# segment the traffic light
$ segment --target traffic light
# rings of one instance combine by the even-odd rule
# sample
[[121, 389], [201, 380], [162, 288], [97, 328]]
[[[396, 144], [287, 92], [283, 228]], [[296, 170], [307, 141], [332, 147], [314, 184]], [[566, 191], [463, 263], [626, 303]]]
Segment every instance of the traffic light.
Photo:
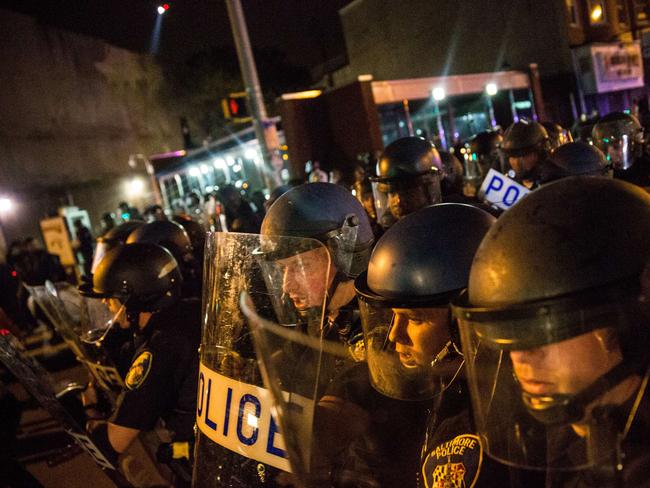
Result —
[[236, 93], [232, 93], [226, 98], [222, 100], [222, 106], [225, 118], [233, 120], [236, 123], [241, 123], [251, 121], [251, 116], [248, 109], [246, 92], [238, 92]]

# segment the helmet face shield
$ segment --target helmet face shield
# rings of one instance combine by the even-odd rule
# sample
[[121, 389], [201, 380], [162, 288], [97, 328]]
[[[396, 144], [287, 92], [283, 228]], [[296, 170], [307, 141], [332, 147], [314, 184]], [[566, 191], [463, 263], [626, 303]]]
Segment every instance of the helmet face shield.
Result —
[[[458, 317], [475, 422], [483, 443], [490, 456], [506, 464], [527, 469], [552, 470], [574, 470], [595, 466], [613, 459], [620, 432], [620, 421], [632, 419], [636, 412], [629, 401], [615, 409], [611, 404], [619, 404], [611, 390], [622, 380], [611, 377], [612, 373], [625, 367], [617, 332], [629, 324], [624, 311], [625, 305], [610, 307], [602, 305], [598, 311], [577, 307], [571, 312], [563, 313], [557, 308], [531, 307], [528, 318], [516, 311], [504, 312], [484, 312], [456, 307], [454, 311]], [[626, 378], [634, 369], [627, 369]]]
[[593, 139], [594, 143], [606, 156], [608, 161], [610, 161], [614, 169], [621, 170], [627, 170], [633, 165], [635, 160], [638, 156], [642, 146], [643, 138], [643, 130], [635, 124], [627, 120], [615, 120], [610, 122], [600, 123], [595, 126], [593, 132]]
[[120, 300], [113, 298], [106, 298], [102, 299], [89, 297], [81, 297], [80, 312], [80, 337], [82, 341], [89, 343], [101, 343], [113, 327], [128, 327], [128, 323], [126, 313], [126, 307]]
[[377, 221], [384, 227], [388, 227], [394, 222], [424, 207], [436, 204], [441, 202], [440, 171], [436, 170], [421, 175], [390, 179], [375, 178], [373, 182], [373, 191], [375, 198], [375, 206], [377, 213]]
[[452, 345], [449, 330], [449, 311], [447, 307], [431, 308], [405, 308], [395, 307], [376, 301], [360, 298], [359, 303], [366, 347], [366, 355], [372, 386], [383, 395], [400, 400], [424, 400], [433, 398], [444, 390], [459, 370], [461, 362]]

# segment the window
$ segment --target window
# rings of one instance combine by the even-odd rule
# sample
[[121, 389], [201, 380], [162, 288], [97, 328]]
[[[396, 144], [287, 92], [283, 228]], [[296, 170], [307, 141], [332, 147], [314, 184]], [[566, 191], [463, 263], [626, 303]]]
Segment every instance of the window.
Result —
[[626, 0], [616, 0], [616, 6], [617, 16], [618, 22], [620, 26], [627, 26], [628, 22], [628, 16], [627, 9]]
[[575, 26], [579, 26], [579, 21], [576, 4], [575, 0], [565, 0], [569, 22], [570, 25]]

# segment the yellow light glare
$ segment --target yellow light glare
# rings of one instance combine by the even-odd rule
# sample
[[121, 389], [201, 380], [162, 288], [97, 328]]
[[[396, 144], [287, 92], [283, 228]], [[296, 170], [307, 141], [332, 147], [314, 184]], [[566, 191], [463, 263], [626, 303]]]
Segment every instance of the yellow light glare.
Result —
[[601, 5], [597, 5], [592, 9], [591, 14], [591, 19], [595, 22], [600, 21], [602, 18], [603, 12], [602, 7]]
[[315, 98], [321, 95], [322, 91], [320, 90], [309, 90], [305, 91], [292, 93], [286, 93], [281, 96], [282, 100], [291, 100], [308, 99]]

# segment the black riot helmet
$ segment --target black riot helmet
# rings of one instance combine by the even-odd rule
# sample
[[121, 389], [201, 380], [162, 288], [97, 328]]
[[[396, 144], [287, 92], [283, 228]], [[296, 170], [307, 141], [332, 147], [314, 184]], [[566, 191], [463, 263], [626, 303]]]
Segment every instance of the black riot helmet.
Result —
[[315, 239], [327, 245], [338, 271], [353, 278], [365, 269], [374, 238], [371, 226], [365, 211], [359, 202], [343, 186], [327, 183], [307, 183], [291, 189], [279, 197], [268, 210], [262, 223], [261, 235], [276, 236], [301, 237]]
[[510, 125], [504, 134], [501, 149], [508, 157], [519, 157], [534, 152], [547, 152], [549, 149], [549, 136], [543, 125], [535, 121], [521, 120]]
[[96, 247], [93, 259], [91, 270], [93, 272], [105, 254], [110, 250], [125, 243], [129, 235], [135, 230], [145, 224], [145, 221], [131, 220], [110, 229], [101, 236], [96, 239]]
[[[543, 469], [576, 469], [613, 459], [620, 432], [608, 421], [604, 411], [589, 408], [622, 381], [643, 368], [646, 361], [648, 322], [640, 310], [640, 277], [650, 257], [650, 195], [634, 185], [606, 178], [570, 177], [541, 187], [505, 213], [486, 235], [474, 258], [467, 292], [456, 301], [454, 312], [459, 322], [478, 428], [490, 455], [511, 465]], [[568, 425], [578, 423], [585, 434], [585, 453], [568, 456], [569, 447], [543, 437], [552, 434], [547, 425]], [[633, 418], [635, 411], [622, 412], [623, 419]], [[547, 445], [554, 452], [532, 448]]]
[[[388, 227], [383, 221], [390, 221], [390, 214], [395, 221], [421, 208], [441, 202], [440, 179], [440, 171], [442, 167], [442, 163], [439, 153], [431, 143], [420, 137], [406, 137], [394, 141], [386, 147], [377, 164], [376, 176], [370, 178], [375, 188], [375, 203], [379, 222]], [[390, 211], [389, 215], [385, 214]]]
[[134, 243], [120, 246], [109, 251], [99, 264], [94, 274], [92, 283], [80, 287], [80, 293], [84, 296], [94, 298], [117, 298], [126, 306], [127, 313], [158, 312], [174, 304], [181, 294], [182, 278], [177, 262], [169, 251], [158, 245], [150, 243]]
[[611, 163], [614, 169], [621, 170], [627, 170], [634, 164], [635, 160], [641, 154], [643, 143], [643, 130], [639, 122], [634, 116], [621, 112], [613, 112], [599, 119], [592, 129], [592, 137], [594, 145], [600, 149]]
[[154, 221], [141, 226], [134, 230], [129, 236], [127, 240], [127, 244], [136, 243], [142, 243], [146, 242], [160, 245], [169, 251], [181, 266], [183, 266], [192, 259], [192, 244], [188, 234], [180, 224], [170, 221]]
[[544, 182], [548, 182], [553, 180], [571, 176], [605, 176], [608, 172], [608, 164], [605, 156], [599, 149], [592, 145], [582, 142], [569, 142], [555, 149], [552, 154], [545, 172]]
[[450, 203], [431, 206], [409, 215], [392, 226], [380, 239], [372, 253], [367, 272], [362, 273], [355, 281], [355, 287], [360, 306], [362, 322], [366, 339], [367, 356], [373, 385], [378, 391], [390, 397], [415, 400], [430, 397], [441, 391], [437, 376], [445, 373], [433, 369], [460, 341], [452, 339], [457, 335], [455, 330], [443, 329], [431, 336], [431, 342], [442, 341], [434, 347], [431, 357], [414, 357], [411, 362], [398, 358], [399, 348], [392, 344], [391, 329], [398, 327], [400, 309], [420, 309], [441, 308], [446, 322], [450, 316], [449, 303], [466, 286], [473, 257], [482, 239], [496, 219], [488, 213], [470, 205]]
[[477, 134], [470, 138], [467, 144], [469, 149], [472, 154], [477, 154], [477, 157], [488, 155], [493, 155], [501, 145], [503, 140], [503, 137], [499, 131], [493, 130], [484, 131]]
[[201, 224], [197, 222], [187, 215], [175, 215], [171, 219], [181, 226], [186, 232], [189, 238], [194, 255], [196, 259], [202, 262], [202, 258], [205, 245], [206, 231]]

